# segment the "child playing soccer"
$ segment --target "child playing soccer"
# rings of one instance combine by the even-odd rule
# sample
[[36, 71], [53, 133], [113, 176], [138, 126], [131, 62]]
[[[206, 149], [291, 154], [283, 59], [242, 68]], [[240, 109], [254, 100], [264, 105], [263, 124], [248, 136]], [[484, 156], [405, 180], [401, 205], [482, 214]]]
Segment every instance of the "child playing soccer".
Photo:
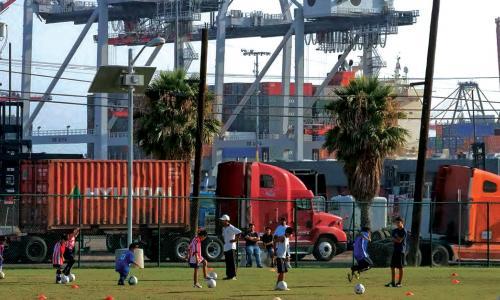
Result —
[[53, 250], [52, 261], [53, 267], [56, 268], [56, 283], [61, 283], [62, 267], [64, 263], [64, 253], [66, 249], [66, 245], [67, 237], [66, 235], [62, 235], [60, 239], [55, 245]]
[[203, 272], [204, 278], [209, 279], [207, 275], [207, 261], [203, 257], [201, 253], [201, 247], [202, 243], [206, 238], [208, 234], [206, 230], [200, 230], [195, 238], [191, 242], [189, 246], [188, 261], [190, 267], [194, 269], [193, 278], [193, 288], [202, 288], [202, 285], [198, 283], [198, 269], [201, 263], [203, 267]]
[[[278, 283], [285, 280], [285, 275], [288, 271], [287, 263], [289, 259], [290, 248], [289, 243], [289, 238], [293, 232], [293, 228], [287, 227], [283, 236], [275, 236], [276, 254], [276, 263], [277, 271], [278, 275], [276, 285], [276, 289], [278, 289]], [[286, 290], [290, 290], [287, 287]]]
[[[384, 286], [388, 287], [402, 287], [403, 272], [403, 268], [405, 264], [405, 260], [406, 244], [407, 233], [404, 227], [404, 222], [401, 217], [397, 217], [393, 220], [396, 227], [392, 232], [392, 237], [393, 241], [394, 249], [391, 261], [391, 282], [390, 282]], [[397, 283], [395, 283], [395, 271], [396, 267], [399, 271], [399, 278]]]
[[349, 282], [351, 282], [354, 276], [359, 280], [360, 273], [366, 271], [372, 267], [373, 263], [369, 257], [367, 250], [368, 244], [371, 240], [370, 227], [362, 227], [360, 234], [356, 238], [354, 242], [354, 256], [357, 262], [357, 265], [351, 267], [351, 273], [347, 275]]
[[64, 253], [64, 257], [66, 261], [66, 265], [62, 273], [69, 277], [72, 267], [75, 263], [74, 254], [75, 243], [79, 233], [79, 228], [75, 228], [69, 235], [68, 233], [66, 244], [66, 248]]
[[4, 258], [3, 258], [5, 246], [5, 237], [0, 237], [0, 272], [4, 271], [3, 270], [3, 264]]
[[124, 285], [125, 283], [126, 278], [127, 278], [130, 271], [130, 266], [131, 264], [135, 265], [139, 267], [139, 266], [136, 262], [135, 264], [134, 250], [138, 248], [139, 247], [137, 243], [133, 243], [129, 245], [129, 250], [121, 255], [116, 262], [115, 267], [115, 271], [119, 273], [119, 278], [118, 285]]

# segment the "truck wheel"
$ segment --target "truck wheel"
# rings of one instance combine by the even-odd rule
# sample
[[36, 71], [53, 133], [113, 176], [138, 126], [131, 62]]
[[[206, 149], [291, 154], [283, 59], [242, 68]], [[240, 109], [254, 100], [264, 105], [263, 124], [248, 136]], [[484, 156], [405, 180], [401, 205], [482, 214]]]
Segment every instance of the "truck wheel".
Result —
[[107, 234], [106, 237], [106, 247], [108, 251], [109, 252], [114, 253], [115, 251], [116, 250], [120, 248], [120, 236], [115, 234]]
[[372, 233], [371, 238], [372, 241], [376, 241], [380, 240], [385, 239], [385, 235], [383, 231], [381, 230], [377, 230]]
[[313, 254], [316, 260], [321, 261], [330, 261], [335, 255], [336, 251], [336, 247], [335, 243], [332, 239], [324, 237], [325, 238], [320, 238], [317, 242], [313, 251]]
[[40, 263], [44, 261], [46, 257], [48, 248], [46, 243], [45, 240], [37, 236], [33, 236], [29, 237], [25, 244], [24, 251], [24, 255], [27, 260], [34, 263]]
[[205, 241], [203, 247], [202, 252], [203, 250], [203, 256], [210, 262], [220, 261], [223, 255], [223, 245], [221, 241], [218, 238], [214, 237], [208, 237]]
[[178, 237], [180, 238], [175, 239], [173, 245], [173, 249], [171, 258], [176, 261], [184, 261], [187, 259], [188, 255], [188, 250], [190, 242], [191, 241], [187, 238], [183, 237]]
[[436, 245], [438, 246], [433, 247], [432, 254], [431, 253], [432, 265], [435, 266], [447, 266], [449, 262], [449, 254], [447, 250], [444, 246], [440, 245]]

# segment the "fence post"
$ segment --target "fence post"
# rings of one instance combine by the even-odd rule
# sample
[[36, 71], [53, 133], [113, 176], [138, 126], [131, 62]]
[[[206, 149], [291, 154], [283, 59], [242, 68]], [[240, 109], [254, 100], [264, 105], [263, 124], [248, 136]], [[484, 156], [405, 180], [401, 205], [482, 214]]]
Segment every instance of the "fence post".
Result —
[[490, 202], [485, 203], [487, 204], [487, 267], [490, 267], [490, 242], [492, 234], [490, 232]]
[[432, 259], [433, 259], [432, 255], [433, 241], [433, 233], [432, 235], [433, 227], [433, 207], [432, 198], [429, 204], [430, 205], [429, 212], [430, 216], [429, 217], [429, 230], [430, 248], [430, 268], [434, 267], [433, 266]]
[[159, 196], [158, 199], [158, 207], [157, 205], [158, 213], [158, 224], [157, 228], [158, 232], [158, 256], [157, 267], [160, 267], [161, 265], [161, 228], [162, 210], [162, 206], [163, 196]]
[[78, 196], [78, 203], [79, 201], [78, 208], [79, 206], [78, 213], [79, 232], [78, 239], [79, 246], [78, 249], [78, 268], [80, 268], [81, 264], [81, 251], [83, 244], [83, 234], [81, 229], [82, 225], [82, 214], [83, 208], [82, 210], [83, 204], [83, 197], [80, 193]]
[[[355, 220], [356, 222], [355, 213], [356, 205], [355, 200], [353, 200], [352, 205], [353, 205], [352, 216], [352, 229], [351, 244], [354, 241], [355, 237]], [[352, 266], [354, 266], [355, 259], [354, 255], [354, 251], [352, 251]]]
[[461, 254], [462, 234], [462, 213], [461, 194], [461, 189], [459, 189], [458, 192], [458, 207], [459, 205], [458, 226], [458, 255], [459, 257], [458, 262], [459, 268], [461, 265], [461, 257], [460, 259]]
[[[237, 210], [237, 225], [236, 227], [240, 229], [243, 233], [244, 234], [243, 230], [245, 229], [239, 227], [241, 227], [241, 205], [242, 199], [236, 198], [232, 199], [235, 201], [238, 201]], [[239, 244], [239, 238], [236, 238], [236, 264], [235, 269], [237, 272], [240, 263]]]
[[295, 268], [298, 268], [298, 228], [297, 209], [297, 201], [295, 198], [294, 203], [294, 208], [293, 212], [294, 216], [293, 215], [294, 220], [294, 224], [295, 248]]

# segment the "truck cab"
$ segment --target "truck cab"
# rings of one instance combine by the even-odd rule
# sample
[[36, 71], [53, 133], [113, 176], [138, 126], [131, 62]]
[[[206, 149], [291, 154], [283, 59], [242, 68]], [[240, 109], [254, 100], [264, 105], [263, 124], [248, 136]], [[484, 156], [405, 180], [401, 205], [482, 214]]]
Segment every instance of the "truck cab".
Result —
[[330, 260], [336, 255], [345, 251], [347, 240], [346, 235], [343, 230], [342, 218], [328, 213], [324, 212], [324, 202], [318, 200], [302, 181], [290, 172], [275, 166], [257, 162], [248, 163], [238, 162], [227, 162], [219, 165], [218, 169], [216, 194], [217, 200], [217, 210], [219, 214], [228, 214], [234, 225], [242, 229], [247, 228], [249, 223], [255, 224], [257, 231], [263, 233], [265, 227], [269, 225], [273, 230], [278, 226], [280, 218], [285, 218], [290, 226], [296, 228], [296, 244], [293, 237], [291, 242], [292, 254], [297, 246], [297, 253], [299, 258], [312, 253], [317, 260], [325, 261]]
[[496, 216], [500, 215], [500, 176], [483, 170], [462, 166], [441, 166], [437, 174], [434, 191], [435, 197], [435, 207], [433, 217], [432, 230], [433, 234], [437, 234], [445, 243], [450, 259], [466, 261], [489, 260], [500, 260], [500, 221]]

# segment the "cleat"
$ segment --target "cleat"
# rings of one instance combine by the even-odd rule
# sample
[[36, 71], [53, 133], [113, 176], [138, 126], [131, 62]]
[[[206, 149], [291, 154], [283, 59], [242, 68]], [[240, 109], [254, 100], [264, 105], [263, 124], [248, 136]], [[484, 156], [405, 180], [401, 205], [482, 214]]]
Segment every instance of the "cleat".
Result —
[[351, 282], [352, 282], [352, 274], [348, 273], [347, 276], [348, 281]]
[[392, 282], [385, 284], [385, 287], [396, 287], [396, 285]]
[[193, 285], [193, 288], [202, 288], [202, 286], [198, 283], [197, 283]]

